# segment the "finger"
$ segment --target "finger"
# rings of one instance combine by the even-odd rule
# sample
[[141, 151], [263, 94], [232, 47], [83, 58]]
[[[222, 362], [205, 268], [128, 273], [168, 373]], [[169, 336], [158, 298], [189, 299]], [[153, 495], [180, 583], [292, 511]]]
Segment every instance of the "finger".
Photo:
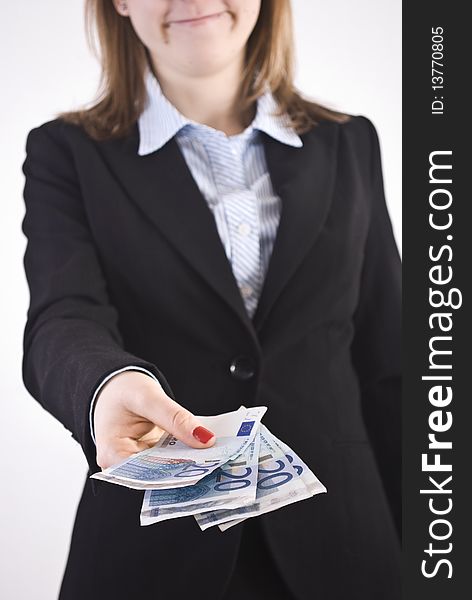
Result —
[[99, 444], [97, 448], [97, 463], [103, 470], [117, 464], [136, 453], [149, 448], [150, 446], [148, 441], [134, 440], [130, 438], [114, 438], [114, 439], [104, 443]]
[[198, 448], [202, 448], [211, 447], [215, 442], [216, 438], [213, 432], [202, 426], [198, 419], [189, 411], [176, 402], [168, 396], [163, 394], [157, 402], [154, 398], [148, 396], [140, 407], [142, 416], [148, 419], [155, 424], [173, 435], [179, 440], [191, 447]]

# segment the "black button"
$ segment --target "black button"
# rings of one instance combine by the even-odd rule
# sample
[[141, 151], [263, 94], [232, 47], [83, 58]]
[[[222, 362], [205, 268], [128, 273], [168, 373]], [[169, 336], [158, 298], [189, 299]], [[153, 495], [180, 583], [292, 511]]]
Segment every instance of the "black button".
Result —
[[231, 362], [229, 369], [231, 374], [234, 378], [242, 380], [246, 380], [254, 376], [255, 372], [255, 364], [253, 359], [247, 356], [243, 355], [236, 356]]

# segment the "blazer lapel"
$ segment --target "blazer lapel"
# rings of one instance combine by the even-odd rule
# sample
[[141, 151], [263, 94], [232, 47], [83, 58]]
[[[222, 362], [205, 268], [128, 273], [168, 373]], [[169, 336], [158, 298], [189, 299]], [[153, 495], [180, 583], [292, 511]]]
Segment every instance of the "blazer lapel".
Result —
[[246, 309], [218, 232], [214, 217], [195, 181], [175, 138], [170, 139], [164, 146], [157, 151], [143, 156], [138, 155], [139, 130], [136, 124], [131, 137], [100, 142], [101, 151], [110, 168], [123, 187], [128, 197], [137, 204], [147, 218], [151, 220], [159, 231], [179, 253], [200, 275], [207, 284], [226, 302], [246, 326], [257, 344], [257, 337]]
[[336, 128], [319, 125], [319, 130], [305, 137], [302, 149], [287, 146], [262, 133], [268, 167], [275, 191], [282, 198], [282, 212], [276, 239], [257, 309], [252, 321], [248, 315], [229, 261], [219, 236], [214, 217], [194, 179], [174, 137], [158, 151], [142, 156], [137, 154], [139, 135], [136, 123], [132, 134], [128, 138], [98, 142], [102, 155], [128, 195], [189, 264], [195, 269], [212, 289], [226, 302], [245, 325], [257, 345], [259, 341], [258, 334], [271, 308], [320, 231], [330, 202], [334, 177], [335, 133]]
[[317, 238], [325, 222], [331, 202], [334, 188], [338, 139], [338, 129], [333, 123], [323, 122], [308, 134], [302, 135], [303, 147], [297, 148], [285, 145], [264, 134], [265, 155], [274, 190], [280, 197], [282, 202], [282, 212], [268, 268], [256, 311], [253, 318], [253, 323], [257, 331], [261, 331], [264, 322], [278, 297]]

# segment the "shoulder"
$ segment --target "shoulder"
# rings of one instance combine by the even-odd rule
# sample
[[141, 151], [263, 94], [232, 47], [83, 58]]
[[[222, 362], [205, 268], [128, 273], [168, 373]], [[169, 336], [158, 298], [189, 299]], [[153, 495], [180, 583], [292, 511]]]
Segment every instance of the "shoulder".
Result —
[[337, 124], [338, 128], [338, 146], [337, 148], [338, 158], [342, 157], [355, 165], [359, 172], [369, 180], [376, 175], [379, 170], [381, 163], [381, 149], [378, 131], [373, 121], [368, 117], [362, 114], [348, 116], [351, 117], [345, 122]]
[[62, 160], [77, 164], [84, 160], [93, 160], [104, 151], [112, 148], [116, 152], [136, 153], [139, 136], [137, 120], [129, 134], [118, 137], [106, 137], [102, 139], [97, 139], [88, 134], [84, 126], [59, 117], [41, 123], [27, 132], [25, 147], [27, 156], [31, 153], [35, 154], [52, 155], [61, 154]]
[[316, 139], [321, 137], [331, 144], [336, 144], [338, 147], [338, 151], [349, 149], [361, 160], [368, 160], [379, 149], [379, 137], [376, 127], [370, 118], [362, 114], [347, 114], [347, 119], [341, 122], [324, 119], [300, 136], [310, 145]]
[[370, 118], [362, 114], [354, 115], [349, 114], [348, 119], [341, 123], [335, 124], [338, 126], [340, 142], [344, 142], [352, 145], [365, 156], [370, 153], [374, 145], [378, 144], [378, 136], [376, 128], [374, 124]]
[[27, 168], [31, 165], [39, 165], [51, 173], [58, 172], [71, 174], [77, 171], [79, 163], [88, 157], [94, 157], [97, 144], [80, 125], [74, 124], [59, 117], [42, 122], [28, 131], [26, 136], [24, 149], [26, 154], [25, 161]]
[[340, 125], [346, 134], [346, 135], [355, 136], [359, 139], [361, 143], [369, 144], [376, 133], [376, 129], [374, 124], [370, 118], [364, 115], [361, 114], [357, 115], [349, 115], [350, 119]]
[[349, 165], [350, 172], [356, 172], [368, 181], [378, 170], [381, 163], [381, 154], [379, 137], [376, 126], [370, 118], [362, 114], [347, 114], [347, 119], [341, 122], [324, 119], [301, 136], [309, 153], [312, 148], [326, 152], [338, 165]]
[[64, 149], [68, 146], [72, 137], [85, 134], [80, 127], [69, 123], [60, 118], [56, 118], [44, 122], [34, 127], [27, 132], [26, 141], [26, 151], [33, 150], [38, 147], [46, 147], [51, 148], [56, 147]]
[[25, 144], [25, 157], [22, 167], [24, 175], [33, 179], [40, 179], [61, 177], [65, 180], [76, 182], [76, 175], [74, 149], [74, 139], [83, 138], [84, 134], [80, 127], [70, 124], [59, 118], [55, 118], [44, 122], [34, 127], [27, 132]]
[[379, 135], [376, 127], [371, 119], [364, 115], [356, 115], [350, 121], [343, 124], [343, 133], [350, 146], [355, 154], [355, 159], [363, 165], [371, 178], [378, 170], [381, 163], [381, 149]]

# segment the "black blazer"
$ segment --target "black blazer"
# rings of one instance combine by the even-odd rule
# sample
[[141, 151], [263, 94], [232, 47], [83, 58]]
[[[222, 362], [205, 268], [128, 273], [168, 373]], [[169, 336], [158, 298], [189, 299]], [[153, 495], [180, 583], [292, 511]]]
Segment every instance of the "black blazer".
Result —
[[[398, 599], [399, 591], [400, 547], [401, 303], [401, 263], [385, 203], [379, 142], [374, 125], [362, 115], [342, 124], [324, 121], [303, 135], [303, 148], [288, 147], [261, 132], [273, 186], [283, 205], [279, 228], [255, 318], [249, 318], [212, 216], [174, 139], [151, 155], [137, 156], [138, 128], [121, 140], [94, 142], [78, 127], [55, 119], [35, 128], [28, 134], [24, 194], [26, 211], [22, 227], [28, 241], [24, 262], [31, 298], [24, 335], [23, 380], [28, 391], [69, 430], [83, 448], [91, 472], [99, 471], [88, 425], [89, 404], [94, 390], [107, 374], [128, 364], [140, 365], [155, 373], [169, 395], [196, 414], [213, 414], [232, 410], [242, 405], [268, 405], [264, 423], [297, 451], [325, 485], [329, 492], [258, 517], [281, 574], [299, 599]], [[132, 598], [158, 591], [176, 598], [200, 598], [196, 581], [212, 581], [201, 597], [216, 599], [231, 572], [241, 533], [240, 525], [222, 533], [216, 527], [202, 533], [192, 516], [140, 528], [139, 515], [143, 493], [100, 482], [87, 479], [77, 513], [61, 598]]]

